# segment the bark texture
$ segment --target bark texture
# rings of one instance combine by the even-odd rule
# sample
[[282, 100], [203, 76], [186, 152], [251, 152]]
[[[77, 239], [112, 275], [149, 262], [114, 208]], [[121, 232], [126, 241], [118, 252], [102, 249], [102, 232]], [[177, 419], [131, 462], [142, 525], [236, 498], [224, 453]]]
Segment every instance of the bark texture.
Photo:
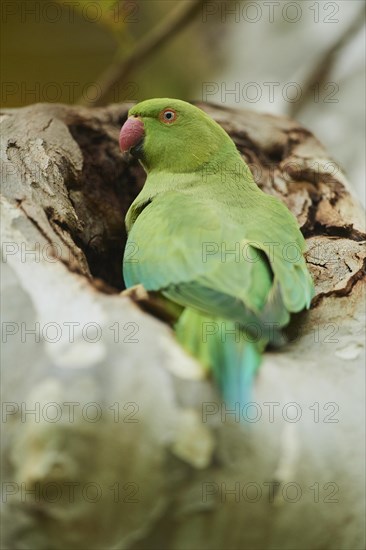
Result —
[[364, 547], [364, 341], [365, 233], [362, 224], [363, 215], [341, 170], [311, 133], [288, 118], [200, 105], [230, 133], [262, 189], [284, 201], [297, 217], [308, 242], [307, 260], [317, 288], [311, 311], [297, 315], [288, 331], [289, 343], [279, 351], [266, 353], [254, 390], [254, 405], [242, 412], [248, 421], [239, 422], [239, 410], [228, 412], [200, 367], [177, 346], [160, 300], [141, 291], [124, 297], [121, 264], [125, 242], [124, 215], [146, 178], [140, 166], [123, 158], [118, 150], [118, 133], [130, 105], [113, 105], [98, 109], [41, 104], [2, 112], [3, 334], [3, 520], [7, 523], [1, 548], [12, 549], [199, 549], [360, 549]]

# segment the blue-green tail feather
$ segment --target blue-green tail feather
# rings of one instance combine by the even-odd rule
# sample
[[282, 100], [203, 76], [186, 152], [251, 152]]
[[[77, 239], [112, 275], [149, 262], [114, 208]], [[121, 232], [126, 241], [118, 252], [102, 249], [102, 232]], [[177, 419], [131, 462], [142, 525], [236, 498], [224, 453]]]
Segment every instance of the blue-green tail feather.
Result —
[[227, 407], [234, 407], [238, 402], [241, 407], [252, 400], [253, 381], [261, 363], [261, 358], [266, 342], [262, 340], [257, 341], [241, 327], [236, 323], [226, 320], [207, 317], [195, 310], [187, 308], [182, 314], [175, 328], [178, 340], [186, 350], [200, 361], [207, 369], [211, 371]]

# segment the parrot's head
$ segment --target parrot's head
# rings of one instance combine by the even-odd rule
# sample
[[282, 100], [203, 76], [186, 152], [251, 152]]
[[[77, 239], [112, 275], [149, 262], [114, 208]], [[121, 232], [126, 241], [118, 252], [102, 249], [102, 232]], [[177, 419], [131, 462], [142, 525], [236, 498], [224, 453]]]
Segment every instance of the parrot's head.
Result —
[[226, 132], [202, 110], [181, 100], [165, 98], [145, 100], [134, 106], [129, 112], [128, 119], [122, 127], [119, 141], [122, 152], [128, 151], [140, 160], [147, 172], [153, 171], [163, 171], [179, 173], [196, 171], [219, 154], [237, 152], [235, 145]]

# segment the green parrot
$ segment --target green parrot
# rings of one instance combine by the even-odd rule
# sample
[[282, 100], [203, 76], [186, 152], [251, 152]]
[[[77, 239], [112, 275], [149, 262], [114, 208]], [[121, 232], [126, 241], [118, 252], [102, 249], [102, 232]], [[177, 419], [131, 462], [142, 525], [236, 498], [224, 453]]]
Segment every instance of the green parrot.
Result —
[[261, 191], [231, 138], [224, 129], [199, 108], [178, 99], [159, 98], [144, 101], [134, 106], [120, 132], [120, 148], [138, 158], [148, 176], [143, 188], [128, 210], [125, 221], [128, 234], [123, 266], [124, 277], [127, 289], [141, 283], [147, 291], [158, 291], [168, 300], [180, 306], [181, 312], [175, 327], [177, 338], [185, 349], [211, 370], [225, 400], [229, 405], [248, 402], [253, 381], [261, 361], [261, 355], [268, 344], [281, 345], [281, 329], [289, 323], [290, 314], [309, 308], [313, 293], [313, 283], [303, 256], [305, 242], [295, 218], [280, 200]]

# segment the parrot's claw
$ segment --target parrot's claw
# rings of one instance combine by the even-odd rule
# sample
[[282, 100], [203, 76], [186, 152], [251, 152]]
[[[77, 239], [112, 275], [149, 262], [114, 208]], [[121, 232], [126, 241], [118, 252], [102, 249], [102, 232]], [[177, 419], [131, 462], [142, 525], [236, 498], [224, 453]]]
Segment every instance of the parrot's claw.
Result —
[[138, 284], [122, 291], [120, 294], [122, 296], [126, 296], [130, 298], [135, 301], [140, 301], [147, 300], [149, 299], [149, 295], [145, 288], [144, 288], [142, 284]]

